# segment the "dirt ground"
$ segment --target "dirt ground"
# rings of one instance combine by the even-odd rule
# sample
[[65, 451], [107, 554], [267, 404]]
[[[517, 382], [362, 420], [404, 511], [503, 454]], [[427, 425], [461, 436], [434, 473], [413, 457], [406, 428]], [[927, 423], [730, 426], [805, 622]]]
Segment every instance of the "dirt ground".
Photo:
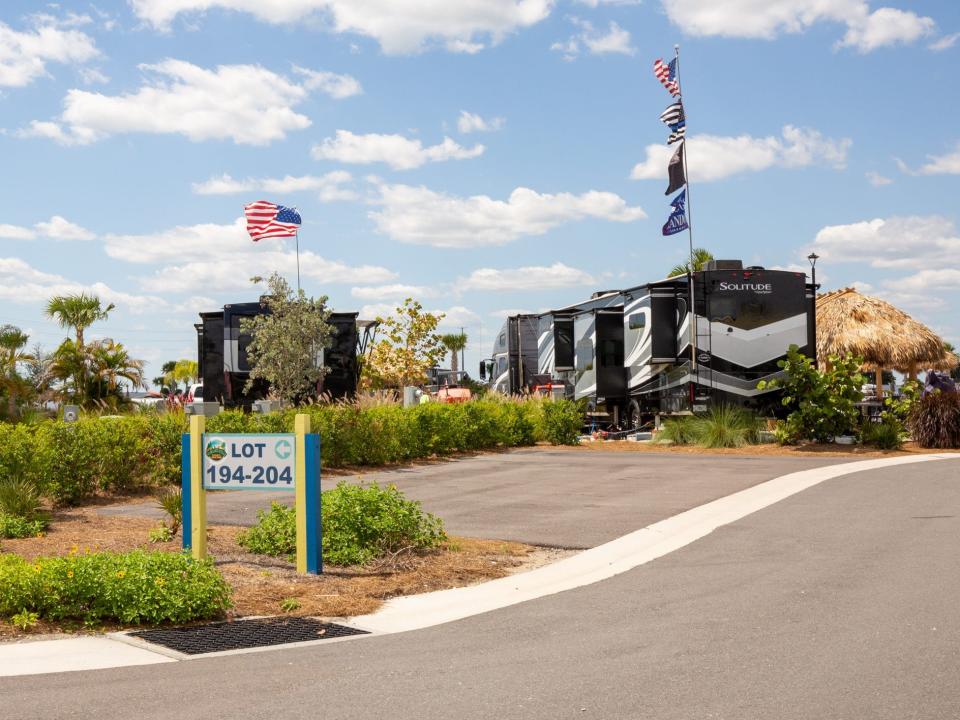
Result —
[[[227, 617], [288, 614], [333, 618], [354, 616], [373, 612], [388, 598], [474, 584], [536, 567], [573, 553], [554, 550], [511, 542], [453, 537], [439, 550], [419, 555], [409, 555], [360, 568], [326, 567], [323, 576], [300, 576], [286, 559], [250, 554], [236, 543], [238, 527], [210, 526], [207, 549], [232, 589], [233, 606]], [[159, 522], [145, 518], [99, 515], [93, 507], [60, 510], [53, 515], [49, 529], [42, 537], [0, 541], [0, 552], [15, 553], [28, 559], [79, 552], [144, 550], [180, 551], [180, 534], [170, 542], [150, 544], [148, 534]], [[85, 629], [80, 623], [40, 623], [27, 633], [0, 620], [0, 641], [76, 632], [100, 632], [118, 629], [116, 625]]]
[[561, 449], [572, 452], [643, 452], [689, 454], [799, 457], [805, 456], [867, 458], [892, 457], [906, 455], [952, 452], [960, 452], [960, 450], [943, 450], [920, 448], [911, 442], [905, 443], [900, 450], [879, 450], [875, 448], [858, 445], [848, 445], [808, 443], [796, 446], [782, 446], [772, 443], [749, 445], [739, 448], [728, 448], [708, 449], [696, 446], [674, 446], [646, 442], [624, 441], [597, 441], [584, 441], [576, 446], [558, 446], [552, 449]]

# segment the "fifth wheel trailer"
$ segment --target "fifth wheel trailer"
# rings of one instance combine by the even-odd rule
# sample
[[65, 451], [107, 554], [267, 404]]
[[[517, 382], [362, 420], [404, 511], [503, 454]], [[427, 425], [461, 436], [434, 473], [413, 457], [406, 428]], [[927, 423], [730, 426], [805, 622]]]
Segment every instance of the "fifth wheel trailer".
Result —
[[[509, 393], [528, 391], [536, 384], [562, 385], [568, 398], [585, 401], [589, 415], [615, 427], [634, 427], [657, 414], [705, 411], [711, 404], [726, 403], [772, 412], [779, 401], [776, 391], [757, 389], [758, 381], [768, 381], [783, 375], [777, 364], [793, 344], [810, 357], [815, 355], [814, 328], [815, 290], [802, 273], [743, 266], [740, 261], [720, 260], [709, 263], [705, 269], [686, 276], [665, 279], [621, 290], [596, 293], [585, 301], [537, 316], [538, 336], [537, 375], [525, 374], [529, 381], [514, 384], [510, 353], [497, 376], [508, 380], [492, 386]], [[691, 308], [690, 293], [692, 281], [695, 307]], [[508, 318], [504, 327], [508, 334], [513, 318]]]

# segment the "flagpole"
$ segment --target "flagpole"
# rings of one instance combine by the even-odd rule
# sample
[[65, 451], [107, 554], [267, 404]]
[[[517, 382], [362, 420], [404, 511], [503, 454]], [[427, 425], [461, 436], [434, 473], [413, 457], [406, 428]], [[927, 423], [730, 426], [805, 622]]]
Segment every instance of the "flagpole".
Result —
[[[691, 373], [698, 376], [697, 361], [697, 344], [698, 324], [696, 315], [694, 270], [694, 256], [692, 236], [692, 215], [691, 211], [689, 174], [687, 166], [686, 137], [686, 129], [684, 137], [681, 141], [683, 148], [683, 164], [686, 183], [686, 200], [685, 207], [688, 235], [689, 257], [688, 265], [689, 269], [688, 278], [691, 309]], [[682, 84], [680, 70], [679, 45], [675, 43], [676, 78], [682, 106], [683, 104]], [[684, 119], [686, 119], [686, 110], [683, 106]]]
[[300, 276], [300, 270], [299, 247], [299, 230], [295, 230], [296, 248], [296, 253], [297, 275], [297, 281], [298, 295], [301, 289]]

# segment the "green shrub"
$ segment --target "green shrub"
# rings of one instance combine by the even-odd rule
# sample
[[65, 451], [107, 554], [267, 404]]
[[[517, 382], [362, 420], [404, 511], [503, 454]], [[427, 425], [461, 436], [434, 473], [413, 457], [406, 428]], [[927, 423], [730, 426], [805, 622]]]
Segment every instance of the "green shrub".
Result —
[[866, 422], [860, 430], [860, 440], [863, 444], [873, 446], [885, 450], [895, 450], [901, 448], [906, 436], [903, 425], [894, 416], [889, 416], [880, 422]]
[[755, 414], [734, 405], [713, 405], [708, 414], [695, 416], [690, 423], [693, 441], [700, 446], [708, 448], [734, 448], [758, 442], [761, 421]]
[[39, 536], [46, 528], [48, 524], [48, 520], [43, 517], [36, 517], [29, 519], [15, 515], [10, 515], [0, 512], [0, 538], [10, 538], [8, 539], [35, 537]]
[[923, 448], [960, 448], [960, 392], [935, 392], [922, 397], [916, 401], [911, 408], [908, 425], [914, 441]]
[[555, 401], [549, 400], [542, 403], [542, 438], [554, 445], [572, 445], [577, 444], [582, 430], [584, 415], [578, 404], [567, 401]]
[[679, 416], [664, 420], [659, 431], [656, 435], [656, 442], [671, 442], [676, 445], [685, 445], [696, 443], [697, 439], [695, 420], [692, 416]]
[[296, 529], [295, 510], [273, 501], [269, 511], [259, 510], [257, 514], [257, 523], [249, 529], [240, 532], [237, 536], [238, 544], [253, 553], [274, 556], [284, 556], [292, 559], [296, 552]]
[[[419, 502], [407, 500], [395, 486], [381, 488], [375, 484], [366, 488], [341, 482], [332, 490], [322, 493], [323, 562], [333, 565], [361, 565], [386, 554], [408, 550], [422, 550], [435, 547], [447, 539], [441, 520], [423, 511]], [[270, 511], [259, 511], [256, 525], [238, 536], [239, 544], [254, 553], [291, 558], [296, 553], [296, 527], [295, 510], [273, 502]]]
[[138, 551], [126, 553], [105, 552], [61, 557], [45, 557], [29, 561], [12, 554], [0, 555], [0, 616], [9, 618], [19, 613], [32, 612], [47, 620], [77, 619], [88, 622], [113, 621], [130, 624], [174, 622], [179, 623], [219, 616], [230, 606], [230, 588], [210, 561], [196, 562], [186, 555], [161, 552]]
[[856, 426], [859, 416], [855, 403], [862, 400], [861, 387], [865, 379], [858, 369], [862, 363], [859, 358], [830, 356], [823, 365], [831, 369], [821, 370], [814, 366], [812, 359], [800, 353], [796, 345], [790, 345], [786, 359], [777, 363], [784, 371], [784, 377], [775, 381], [758, 383], [758, 389], [783, 388], [782, 405], [790, 411], [788, 417], [778, 433], [778, 438], [785, 444], [792, 444], [807, 439], [823, 442], [831, 441], [835, 436], [847, 434]]
[[164, 487], [157, 495], [157, 507], [165, 512], [167, 516], [164, 526], [169, 530], [171, 536], [177, 533], [182, 523], [182, 489], [178, 487]]

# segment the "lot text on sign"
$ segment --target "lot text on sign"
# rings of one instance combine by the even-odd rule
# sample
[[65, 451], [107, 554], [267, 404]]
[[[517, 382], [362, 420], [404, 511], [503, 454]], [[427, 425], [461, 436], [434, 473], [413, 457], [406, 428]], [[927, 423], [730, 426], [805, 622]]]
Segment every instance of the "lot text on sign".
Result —
[[206, 434], [202, 435], [203, 459], [203, 488], [208, 489], [258, 489], [273, 490], [284, 489], [295, 490], [295, 434]]

